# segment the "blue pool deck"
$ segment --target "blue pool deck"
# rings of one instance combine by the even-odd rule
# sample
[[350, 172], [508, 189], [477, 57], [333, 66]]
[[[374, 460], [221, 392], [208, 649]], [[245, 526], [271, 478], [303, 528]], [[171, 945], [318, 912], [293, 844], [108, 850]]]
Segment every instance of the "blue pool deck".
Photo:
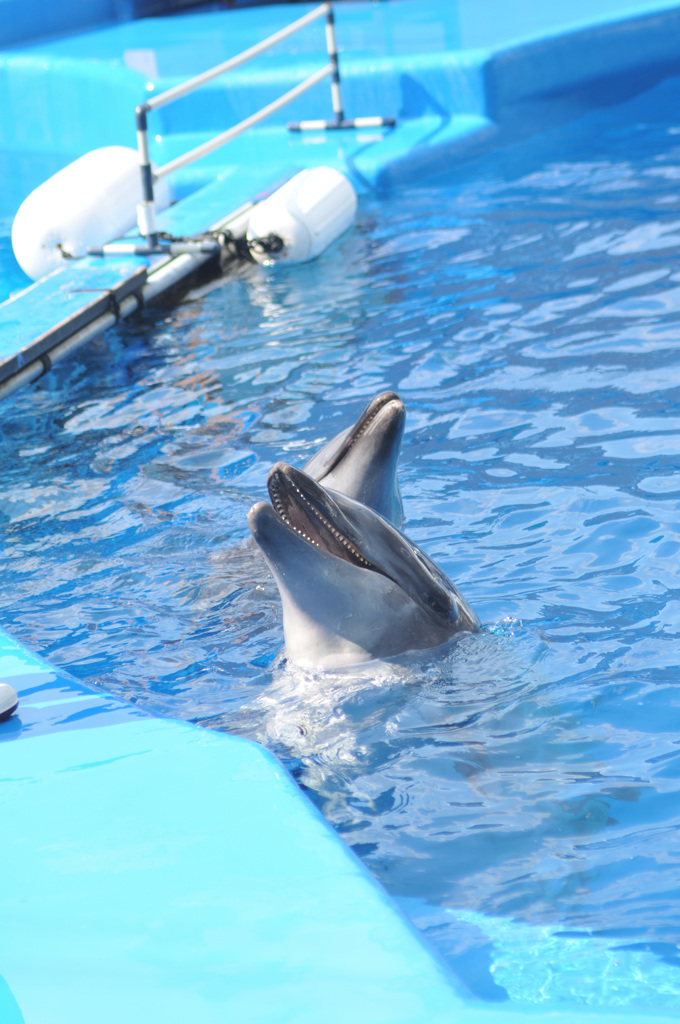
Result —
[[0, 725], [3, 896], [0, 938], [0, 1022], [6, 1024], [112, 1024], [161, 1021], [165, 1024], [244, 1022], [251, 1024], [506, 1024], [515, 1020], [577, 1021], [581, 1024], [664, 1024], [665, 1016], [489, 1009], [473, 1004], [356, 858], [317, 813], [274, 757], [256, 744], [175, 721], [151, 717], [114, 698], [95, 692], [33, 655], [15, 641], [0, 634], [0, 678], [14, 685], [21, 698], [19, 713]]
[[[670, 1019], [658, 1015], [485, 1007], [473, 1001], [296, 786], [276, 759], [254, 743], [154, 716], [85, 686], [0, 631], [0, 679], [19, 690], [19, 712], [0, 726], [3, 916], [0, 932], [0, 1024], [184, 1023], [313, 1024], [501, 1024], [514, 1020], [652, 1023]], [[175, 203], [160, 226], [179, 235], [202, 231], [304, 167], [330, 163], [349, 175], [359, 192], [417, 182], [477, 152], [604, 102], [613, 102], [680, 70], [680, 2], [668, 0], [392, 0], [382, 3], [340, 3], [335, 7], [347, 116], [378, 114], [397, 118], [396, 129], [290, 134], [285, 120], [331, 116], [327, 82], [232, 145], [176, 177]], [[133, 4], [4, 0], [0, 5], [0, 216], [8, 224], [23, 198], [46, 177], [93, 147], [134, 143], [134, 106], [148, 96], [231, 56], [311, 9], [303, 5], [196, 11], [170, 17], [125, 20]], [[113, 289], [121, 300], [139, 291], [154, 268], [146, 257], [106, 262], [90, 258], [69, 265], [0, 304], [0, 383], [105, 313]], [[156, 116], [152, 157], [160, 164], [249, 114], [323, 63], [323, 35], [309, 28], [304, 37], [245, 68]]]
[[3, 927], [0, 933], [0, 1018], [3, 1024], [129, 1022], [320, 1021], [446, 1022], [463, 1004], [443, 971], [357, 860], [314, 811], [275, 758], [253, 743], [140, 713], [121, 701], [91, 691], [4, 637], [0, 641], [0, 676], [14, 685], [21, 697], [20, 713], [0, 726], [3, 836]]

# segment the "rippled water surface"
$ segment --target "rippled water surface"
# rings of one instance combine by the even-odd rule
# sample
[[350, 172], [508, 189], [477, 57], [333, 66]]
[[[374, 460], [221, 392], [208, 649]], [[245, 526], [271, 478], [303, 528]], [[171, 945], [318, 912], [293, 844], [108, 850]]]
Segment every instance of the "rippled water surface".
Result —
[[[319, 807], [480, 999], [669, 1009], [680, 1005], [679, 501], [680, 497], [680, 84], [671, 81], [651, 94], [485, 157], [454, 175], [388, 196], [362, 197], [357, 228], [312, 266], [249, 269], [174, 308], [147, 311], [2, 406], [2, 556], [1, 621], [10, 632], [76, 675], [151, 710], [258, 739], [276, 751]], [[384, 387], [399, 391], [408, 408], [401, 472], [408, 532], [451, 575], [485, 624], [481, 634], [458, 637], [447, 649], [345, 673], [304, 673], [282, 663], [279, 597], [246, 539], [246, 509], [263, 495], [267, 469], [277, 458], [301, 464]]]

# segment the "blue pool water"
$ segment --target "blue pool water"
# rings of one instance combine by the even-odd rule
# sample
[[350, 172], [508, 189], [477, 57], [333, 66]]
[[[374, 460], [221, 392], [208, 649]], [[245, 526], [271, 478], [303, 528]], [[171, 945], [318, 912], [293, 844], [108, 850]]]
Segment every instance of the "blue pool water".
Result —
[[[0, 622], [15, 636], [80, 677], [152, 711], [258, 739], [277, 752], [313, 800], [480, 1000], [670, 1010], [680, 1005], [680, 749], [679, 714], [680, 488], [680, 81], [670, 81], [646, 96], [516, 144], [402, 193], [362, 198], [357, 228], [313, 265], [282, 269], [245, 268], [215, 289], [194, 292], [181, 306], [149, 309], [2, 405], [2, 555]], [[408, 531], [453, 578], [485, 624], [480, 635], [460, 636], [448, 649], [353, 671], [313, 674], [284, 665], [278, 595], [246, 539], [246, 510], [263, 495], [267, 469], [277, 458], [300, 464], [383, 388], [397, 389], [408, 406], [401, 472]]]

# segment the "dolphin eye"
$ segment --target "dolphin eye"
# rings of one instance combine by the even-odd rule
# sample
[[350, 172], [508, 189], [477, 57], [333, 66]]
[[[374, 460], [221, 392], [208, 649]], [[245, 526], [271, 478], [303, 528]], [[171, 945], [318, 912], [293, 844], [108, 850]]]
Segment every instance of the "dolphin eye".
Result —
[[426, 603], [433, 611], [447, 620], [453, 622], [457, 621], [458, 615], [457, 608], [454, 601], [445, 601], [439, 596], [429, 594], [426, 598]]

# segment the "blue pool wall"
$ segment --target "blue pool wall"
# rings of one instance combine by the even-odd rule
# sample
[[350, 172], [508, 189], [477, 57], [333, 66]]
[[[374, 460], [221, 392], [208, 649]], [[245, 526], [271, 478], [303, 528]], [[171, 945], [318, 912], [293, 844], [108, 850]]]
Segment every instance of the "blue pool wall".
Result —
[[[206, 188], [233, 196], [233, 206], [268, 190], [303, 167], [325, 162], [349, 175], [358, 191], [402, 187], [437, 173], [460, 170], [467, 158], [598, 105], [620, 101], [679, 70], [680, 7], [676, 0], [601, 0], [551, 3], [462, 0], [347, 2], [337, 4], [336, 16], [346, 114], [353, 116], [376, 114], [398, 118], [395, 130], [297, 134], [286, 131], [287, 119], [331, 116], [329, 83], [322, 82], [294, 104], [220, 150], [172, 176], [174, 198], [182, 200]], [[34, 0], [21, 7], [46, 28], [42, 38], [26, 37], [0, 46], [0, 302], [30, 283], [13, 259], [9, 237], [12, 219], [23, 199], [46, 178], [90, 149], [109, 144], [135, 145], [134, 108], [143, 99], [240, 51], [313, 7], [302, 4], [225, 10], [190, 10], [173, 17], [108, 20], [68, 33], [49, 33], [54, 13], [62, 7]], [[324, 58], [323, 26], [319, 22], [242, 68], [150, 117], [152, 158], [162, 164], [251, 113], [320, 65]], [[10, 0], [0, 3], [0, 26], [7, 23]], [[173, 208], [175, 222], [182, 222], [182, 203]], [[66, 25], [72, 5], [64, 3]]]
[[[381, 3], [346, 2], [338, 4], [336, 14], [346, 112], [351, 116], [377, 114], [398, 118], [397, 129], [378, 138], [372, 132], [359, 137], [293, 137], [284, 126], [289, 119], [330, 117], [330, 91], [326, 81], [244, 137], [174, 177], [175, 192], [179, 198], [226, 170], [253, 168], [278, 149], [281, 165], [327, 161], [346, 170], [360, 189], [398, 185], [445, 168], [471, 148], [496, 143], [651, 85], [680, 66], [676, 41], [680, 27], [680, 10], [675, 0], [566, 2], [456, 1], [391, 0]], [[133, 108], [150, 93], [159, 91], [238, 52], [312, 8], [310, 4], [280, 5], [264, 8], [186, 12], [174, 17], [109, 21], [102, 6], [101, 22], [69, 35], [48, 33], [56, 12], [63, 7], [68, 28], [68, 12], [92, 5], [47, 4], [34, 0], [21, 8], [46, 25], [45, 37], [18, 39], [3, 50], [0, 20], [0, 166], [5, 187], [0, 215], [10, 219], [25, 195], [50, 174], [90, 149], [109, 144], [135, 145]], [[260, 58], [151, 116], [153, 155], [159, 164], [251, 113], [324, 63], [323, 27], [319, 22]], [[0, 17], [6, 20], [15, 0], [3, 0]]]
[[[143, 18], [176, 13], [199, 6], [203, 10], [212, 8], [217, 10], [222, 6], [219, 2], [205, 3], [195, 0], [86, 0], [61, 0], [57, 3], [47, 4], [42, 0], [27, 2], [23, 0], [4, 0], [0, 6], [0, 45], [5, 46], [30, 40], [70, 34], [98, 26], [114, 24]], [[262, 4], [267, 0], [231, 0], [231, 7], [244, 7]]]
[[[285, 1022], [495, 1022], [513, 1020], [662, 1022], [658, 1015], [546, 1011], [474, 1005], [270, 754], [251, 743], [174, 721], [156, 719], [76, 682], [0, 631], [0, 677], [20, 691], [20, 712], [0, 727], [3, 877], [13, 880], [3, 899], [7, 924], [0, 934], [0, 1021], [30, 1024], [126, 1020]], [[347, 171], [359, 190], [400, 186], [456, 166], [469, 155], [603, 103], [616, 102], [678, 70], [678, 3], [577, 0], [510, 4], [505, 0], [393, 0], [386, 3], [338, 3], [337, 14], [347, 113], [391, 115], [400, 119], [395, 131], [292, 138], [285, 129], [286, 118], [329, 116], [329, 95], [323, 84], [285, 113], [176, 180], [177, 204], [167, 216], [176, 233], [273, 184], [301, 166], [326, 162]], [[133, 107], [149, 93], [229, 56], [303, 13], [308, 5], [184, 13], [175, 17], [132, 20], [130, 4], [3, 1], [0, 8], [0, 167], [4, 184], [0, 217], [7, 226], [23, 197], [50, 173], [99, 144], [134, 144]], [[157, 116], [155, 158], [164, 161], [257, 108], [317, 66], [322, 51], [311, 37], [209, 88], [207, 103], [192, 99]], [[31, 294], [0, 306], [0, 341], [15, 346], [39, 316]], [[77, 287], [79, 270], [69, 268], [50, 277], [44, 301]]]

